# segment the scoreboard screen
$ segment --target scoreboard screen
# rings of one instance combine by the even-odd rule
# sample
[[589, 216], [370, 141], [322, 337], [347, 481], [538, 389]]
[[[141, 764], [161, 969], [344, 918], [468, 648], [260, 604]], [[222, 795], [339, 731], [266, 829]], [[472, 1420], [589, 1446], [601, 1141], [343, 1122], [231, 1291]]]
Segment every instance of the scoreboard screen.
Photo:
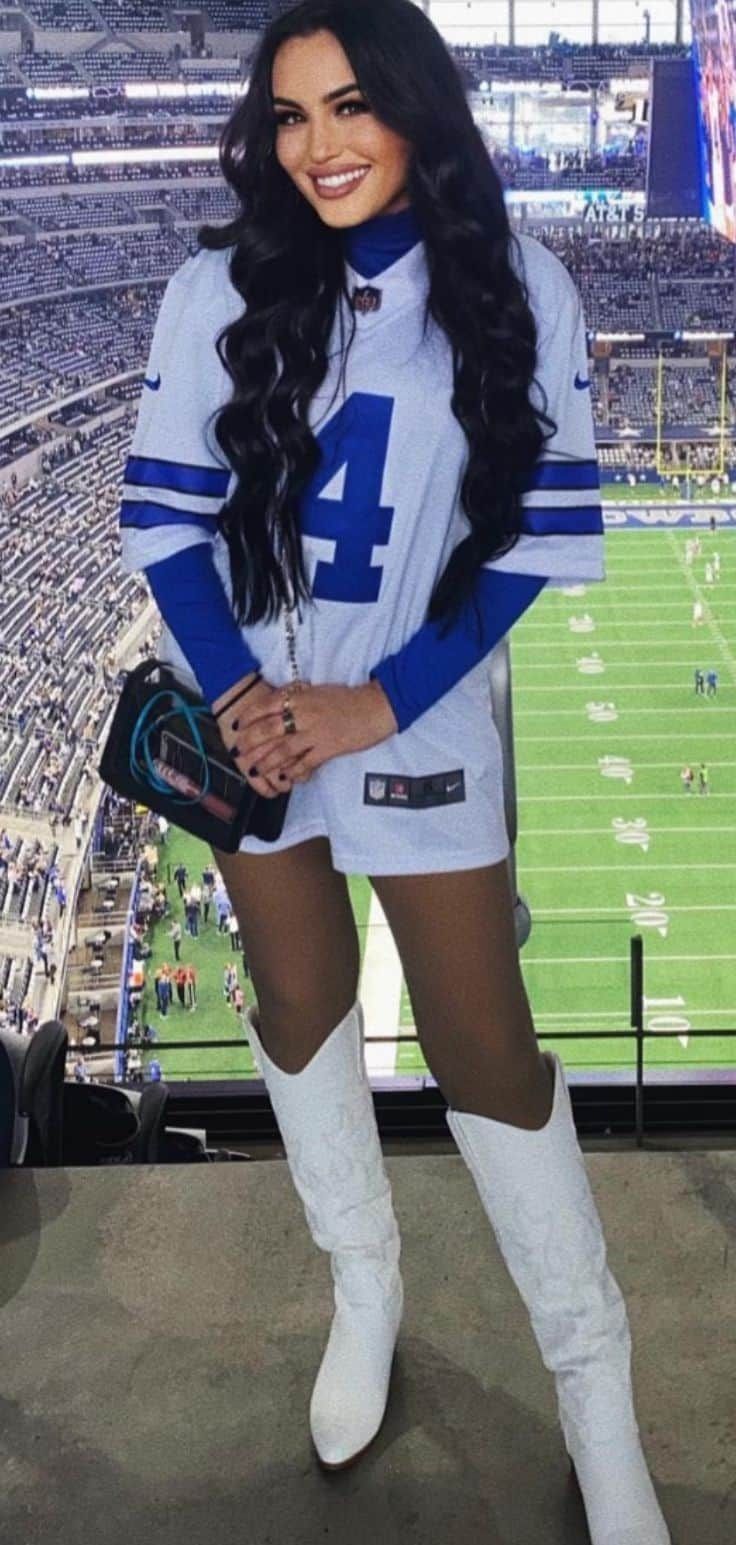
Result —
[[647, 218], [706, 218], [703, 182], [703, 162], [695, 83], [694, 57], [664, 57], [652, 60], [649, 151], [647, 171], [646, 208]]
[[702, 179], [702, 215], [723, 235], [736, 243], [736, 209], [734, 199], [736, 179], [736, 0], [691, 0], [694, 68], [700, 131]]

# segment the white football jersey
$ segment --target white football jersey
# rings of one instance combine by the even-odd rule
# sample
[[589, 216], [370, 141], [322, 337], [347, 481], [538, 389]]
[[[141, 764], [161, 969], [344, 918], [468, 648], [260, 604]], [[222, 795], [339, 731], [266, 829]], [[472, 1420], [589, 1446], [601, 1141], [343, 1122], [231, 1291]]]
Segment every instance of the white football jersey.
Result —
[[[423, 340], [423, 310], [428, 284], [425, 245], [421, 241], [369, 283], [381, 292], [380, 308], [355, 314], [355, 335], [339, 393], [339, 318], [335, 319], [327, 377], [310, 405], [309, 422], [321, 446], [322, 464], [300, 504], [300, 522], [311, 595], [296, 626], [297, 661], [304, 680], [358, 685], [383, 658], [398, 651], [425, 623], [430, 596], [452, 552], [471, 529], [459, 501], [468, 458], [467, 440], [451, 409], [453, 374], [451, 343], [431, 318]], [[291, 843], [320, 830], [331, 835], [336, 866], [350, 872], [407, 872], [493, 861], [508, 851], [502, 812], [500, 746], [490, 717], [487, 663], [484, 659], [412, 726], [368, 752], [331, 760], [294, 791], [286, 820]], [[227, 543], [215, 529], [217, 514], [236, 480], [214, 438], [212, 417], [232, 393], [232, 383], [215, 350], [215, 337], [244, 307], [228, 276], [228, 252], [202, 251], [185, 261], [168, 283], [157, 320], [124, 482], [120, 527], [123, 569], [133, 573], [207, 538], [228, 597], [232, 597]], [[583, 313], [576, 287], [561, 262], [537, 240], [519, 237], [525, 279], [539, 330], [537, 366], [533, 399], [559, 426], [528, 478], [522, 535], [512, 551], [485, 567], [543, 577], [557, 587], [603, 579], [603, 532]], [[420, 807], [378, 801], [382, 780], [430, 772], [439, 755], [451, 794], [434, 807]], [[244, 626], [243, 635], [272, 686], [291, 680], [284, 619]], [[198, 686], [176, 641], [164, 627], [159, 653], [191, 686]], [[475, 786], [483, 773], [485, 822], [471, 814], [469, 784]], [[347, 264], [348, 290], [367, 281]], [[417, 816], [424, 820], [422, 856], [416, 851]], [[256, 852], [274, 849], [248, 837], [242, 847]], [[413, 824], [414, 836], [403, 859], [400, 840]], [[448, 733], [459, 747], [448, 763]], [[461, 798], [451, 779], [463, 770]], [[344, 337], [350, 334], [350, 315], [343, 316]], [[276, 847], [288, 845], [286, 827]]]

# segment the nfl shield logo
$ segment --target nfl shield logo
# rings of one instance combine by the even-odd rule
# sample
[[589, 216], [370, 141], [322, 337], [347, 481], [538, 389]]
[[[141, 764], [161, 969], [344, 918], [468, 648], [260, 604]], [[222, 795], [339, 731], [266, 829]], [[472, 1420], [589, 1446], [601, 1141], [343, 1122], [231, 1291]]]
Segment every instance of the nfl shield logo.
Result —
[[352, 307], [355, 312], [365, 313], [378, 311], [381, 307], [382, 293], [381, 289], [368, 285], [362, 287], [354, 287], [352, 295]]
[[379, 800], [385, 798], [386, 790], [386, 779], [372, 777], [368, 779], [368, 790], [370, 799]]

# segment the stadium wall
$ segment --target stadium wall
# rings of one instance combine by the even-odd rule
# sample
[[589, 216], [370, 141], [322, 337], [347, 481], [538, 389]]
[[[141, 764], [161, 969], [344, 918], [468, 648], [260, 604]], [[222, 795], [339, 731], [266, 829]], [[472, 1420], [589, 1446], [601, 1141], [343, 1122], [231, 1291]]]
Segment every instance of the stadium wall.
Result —
[[240, 52], [253, 49], [260, 43], [262, 33], [251, 31], [223, 32], [206, 29], [204, 35], [205, 43], [212, 51], [215, 56], [231, 56]]
[[[115, 44], [131, 45], [145, 52], [156, 52], [169, 56], [177, 44], [183, 48], [189, 46], [191, 40], [188, 32], [178, 29], [137, 32], [133, 30], [117, 28], [115, 34]], [[106, 56], [112, 50], [109, 46], [105, 51]]]
[[46, 51], [60, 55], [69, 56], [90, 48], [99, 42], [106, 32], [103, 28], [93, 31], [66, 31], [43, 29], [33, 27], [33, 38], [36, 51]]

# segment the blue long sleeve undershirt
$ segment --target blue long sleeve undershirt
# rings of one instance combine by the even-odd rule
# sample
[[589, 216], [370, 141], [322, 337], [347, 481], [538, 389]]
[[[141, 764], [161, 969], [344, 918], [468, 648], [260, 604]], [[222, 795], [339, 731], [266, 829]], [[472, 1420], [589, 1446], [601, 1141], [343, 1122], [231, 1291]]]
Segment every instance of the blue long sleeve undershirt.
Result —
[[[545, 578], [483, 569], [478, 574], [472, 595], [461, 609], [456, 620], [443, 638], [439, 637], [440, 622], [427, 622], [393, 655], [387, 657], [369, 672], [370, 678], [379, 681], [391, 703], [400, 733], [431, 707], [494, 648], [531, 604], [547, 582]], [[482, 626], [480, 643], [474, 599]]]
[[144, 569], [155, 601], [164, 622], [182, 651], [202, 690], [209, 707], [243, 676], [260, 669], [260, 663], [249, 649], [231, 611], [223, 584], [215, 566], [211, 545], [207, 542], [194, 545]]
[[[547, 581], [541, 578], [484, 569], [480, 571], [473, 592], [444, 638], [439, 637], [440, 623], [426, 622], [397, 652], [377, 664], [368, 675], [383, 687], [402, 733], [491, 651], [532, 603]], [[233, 617], [208, 543], [199, 544], [145, 569], [160, 614], [189, 663], [210, 706], [245, 674], [261, 669], [260, 663], [248, 648]], [[479, 635], [473, 598], [477, 601], [482, 629]]]

